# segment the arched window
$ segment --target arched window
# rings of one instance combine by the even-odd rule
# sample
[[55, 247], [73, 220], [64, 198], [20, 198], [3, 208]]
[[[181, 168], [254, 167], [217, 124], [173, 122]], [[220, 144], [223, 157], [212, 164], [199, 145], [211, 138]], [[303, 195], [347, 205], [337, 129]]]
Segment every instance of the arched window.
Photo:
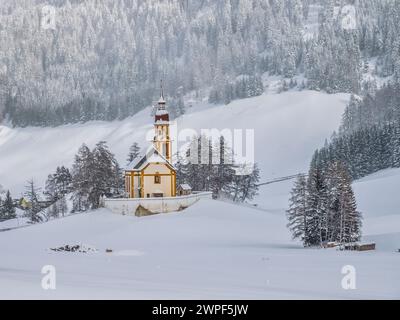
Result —
[[156, 184], [160, 184], [161, 182], [161, 177], [157, 171], [154, 177], [154, 183]]

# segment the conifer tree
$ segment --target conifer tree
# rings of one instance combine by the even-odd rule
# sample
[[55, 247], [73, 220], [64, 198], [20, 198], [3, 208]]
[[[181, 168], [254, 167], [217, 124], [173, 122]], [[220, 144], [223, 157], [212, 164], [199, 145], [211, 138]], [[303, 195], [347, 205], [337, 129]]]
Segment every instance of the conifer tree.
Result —
[[326, 182], [321, 169], [317, 167], [311, 167], [309, 173], [307, 184], [307, 210], [306, 214], [308, 218], [307, 227], [307, 232], [305, 236], [305, 246], [321, 246], [326, 237], [325, 231], [323, 227], [326, 223], [326, 216], [328, 203]]
[[16, 211], [14, 203], [9, 190], [8, 190], [5, 197], [4, 202], [3, 200], [0, 206], [0, 218], [7, 219], [12, 219], [16, 217]]
[[73, 197], [72, 195], [73, 203], [73, 212], [85, 211], [90, 209], [89, 197], [92, 191], [92, 187], [94, 164], [94, 158], [92, 153], [88, 147], [84, 143], [78, 151], [72, 168], [72, 179]]
[[299, 175], [296, 180], [293, 187], [289, 201], [289, 208], [287, 211], [288, 224], [287, 226], [291, 232], [293, 239], [300, 239], [304, 243], [306, 239], [306, 234], [308, 234], [307, 227], [307, 181], [303, 175]]
[[129, 150], [128, 157], [127, 156], [127, 161], [128, 165], [130, 163], [137, 158], [140, 154], [140, 148], [137, 142], [134, 142], [131, 146]]
[[91, 169], [91, 173], [89, 174], [91, 187], [91, 191], [89, 195], [89, 201], [93, 209], [100, 207], [100, 197], [104, 195], [110, 195], [118, 191], [118, 189], [120, 178], [120, 172], [118, 164], [114, 156], [108, 148], [105, 141], [99, 141], [93, 150], [93, 165]]
[[356, 199], [351, 185], [352, 181], [350, 176], [345, 166], [339, 163], [337, 166], [337, 174], [339, 178], [338, 191], [339, 195], [338, 200], [339, 205], [338, 207], [338, 211], [340, 222], [339, 243], [346, 243], [359, 241], [361, 237], [361, 213], [357, 211]]
[[30, 181], [29, 179], [27, 186], [25, 187], [25, 191], [24, 196], [28, 202], [27, 215], [28, 219], [29, 217], [30, 223], [37, 223], [42, 221], [42, 218], [40, 214], [42, 210], [42, 208], [40, 204], [39, 194], [40, 192], [40, 188], [36, 187], [36, 185], [33, 179], [31, 179]]

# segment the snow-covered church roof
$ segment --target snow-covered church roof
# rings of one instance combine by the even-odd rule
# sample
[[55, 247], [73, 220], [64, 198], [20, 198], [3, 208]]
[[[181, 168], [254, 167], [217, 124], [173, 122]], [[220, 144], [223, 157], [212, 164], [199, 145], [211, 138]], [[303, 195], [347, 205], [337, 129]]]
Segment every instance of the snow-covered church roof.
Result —
[[143, 169], [148, 163], [164, 163], [166, 164], [174, 170], [176, 170], [172, 163], [171, 163], [161, 154], [152, 146], [147, 152], [148, 153], [142, 154], [140, 155], [129, 164], [128, 165], [125, 169], [125, 171], [139, 171]]

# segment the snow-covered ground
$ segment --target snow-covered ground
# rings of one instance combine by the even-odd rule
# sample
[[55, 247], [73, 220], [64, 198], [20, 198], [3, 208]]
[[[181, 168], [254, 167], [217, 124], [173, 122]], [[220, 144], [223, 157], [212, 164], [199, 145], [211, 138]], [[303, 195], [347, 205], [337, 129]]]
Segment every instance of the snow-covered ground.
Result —
[[[260, 164], [263, 180], [296, 173], [306, 170], [314, 149], [323, 145], [324, 141], [339, 126], [341, 115], [350, 97], [346, 94], [330, 95], [313, 91], [291, 92], [279, 94], [267, 94], [257, 97], [235, 101], [225, 106], [211, 106], [206, 103], [199, 103], [188, 109], [188, 113], [178, 119], [178, 130], [193, 129], [198, 132], [202, 129], [255, 129], [255, 160]], [[71, 166], [75, 154], [83, 142], [92, 147], [100, 140], [105, 140], [116, 155], [122, 166], [124, 165], [130, 144], [136, 141], [143, 146], [147, 146], [146, 135], [152, 127], [151, 109], [146, 109], [134, 116], [122, 121], [106, 122], [93, 122], [63, 126], [54, 128], [11, 128], [0, 124], [0, 182], [5, 189], [10, 189], [14, 196], [21, 194], [28, 179], [34, 178], [39, 185], [43, 186], [48, 174], [53, 172], [58, 165]]]
[[[291, 241], [286, 225], [284, 209], [277, 197], [265, 195], [272, 206], [277, 209], [273, 212], [211, 200], [203, 200], [183, 212], [139, 218], [115, 215], [105, 209], [72, 216], [42, 224], [0, 233], [0, 299], [17, 298], [95, 298], [188, 299], [192, 298], [225, 299], [253, 298], [258, 299], [380, 299], [400, 297], [400, 254], [394, 251], [400, 247], [400, 199], [393, 194], [400, 186], [400, 170], [388, 170], [361, 180], [355, 184], [359, 205], [365, 216], [365, 239], [378, 242], [377, 252], [343, 252], [332, 249], [304, 249], [299, 243]], [[41, 268], [45, 265], [53, 265], [56, 269], [56, 290], [46, 290], [41, 288]], [[344, 290], [341, 285], [343, 277], [342, 268], [348, 265], [354, 266], [356, 271], [356, 290]], [[54, 252], [48, 249], [67, 245], [82, 244], [97, 249], [97, 253], [78, 253]], [[106, 249], [112, 249], [113, 253], [106, 253]], [[381, 193], [383, 198], [375, 196]]]

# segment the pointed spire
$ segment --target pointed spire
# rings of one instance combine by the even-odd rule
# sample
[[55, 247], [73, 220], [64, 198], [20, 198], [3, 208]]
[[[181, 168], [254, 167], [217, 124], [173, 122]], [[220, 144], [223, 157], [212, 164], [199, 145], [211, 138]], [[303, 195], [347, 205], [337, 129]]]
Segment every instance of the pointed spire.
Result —
[[160, 78], [160, 90], [161, 88], [160, 96], [164, 99], [163, 83], [163, 82], [162, 78], [161, 80]]
[[158, 102], [158, 105], [157, 110], [155, 116], [155, 123], [160, 122], [158, 121], [168, 122], [169, 120], [169, 115], [167, 110], [166, 109], [166, 102], [164, 98], [163, 82], [161, 79], [160, 84], [160, 98]]
[[158, 104], [165, 104], [164, 94], [163, 85], [163, 81], [161, 78], [160, 83], [160, 98], [158, 102]]

